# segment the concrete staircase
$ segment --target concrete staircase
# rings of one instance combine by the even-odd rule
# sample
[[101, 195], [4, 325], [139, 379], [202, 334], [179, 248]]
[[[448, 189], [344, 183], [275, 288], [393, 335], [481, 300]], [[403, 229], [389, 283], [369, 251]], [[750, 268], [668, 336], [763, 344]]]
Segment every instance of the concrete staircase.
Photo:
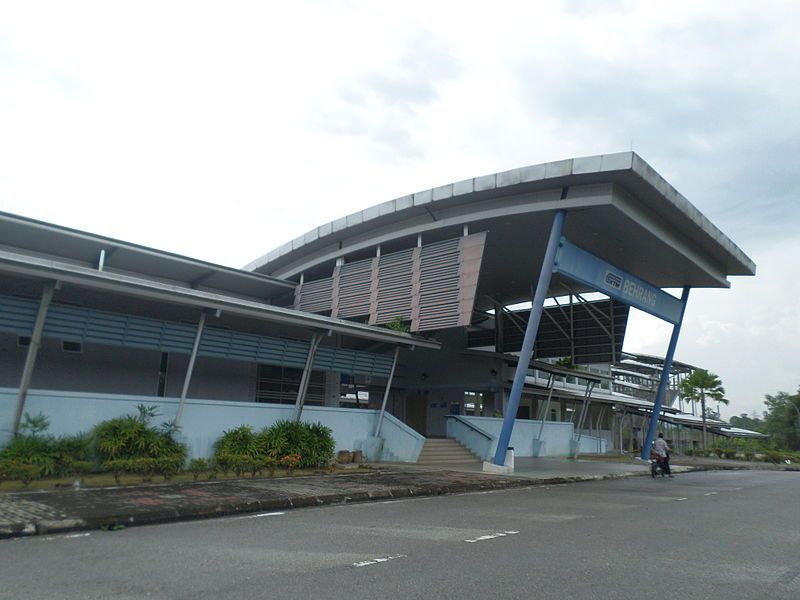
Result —
[[439, 466], [451, 464], [478, 463], [480, 459], [468, 449], [456, 440], [448, 438], [427, 438], [417, 462], [418, 465], [427, 466]]

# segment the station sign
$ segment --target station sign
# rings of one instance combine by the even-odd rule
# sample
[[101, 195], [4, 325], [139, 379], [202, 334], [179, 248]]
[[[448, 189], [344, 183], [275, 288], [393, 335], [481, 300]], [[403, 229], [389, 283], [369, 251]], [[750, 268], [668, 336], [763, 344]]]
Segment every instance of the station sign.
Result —
[[559, 273], [588, 286], [599, 292], [676, 325], [680, 321], [682, 304], [681, 300], [609, 263], [573, 244], [562, 236], [556, 255], [553, 269], [553, 273]]

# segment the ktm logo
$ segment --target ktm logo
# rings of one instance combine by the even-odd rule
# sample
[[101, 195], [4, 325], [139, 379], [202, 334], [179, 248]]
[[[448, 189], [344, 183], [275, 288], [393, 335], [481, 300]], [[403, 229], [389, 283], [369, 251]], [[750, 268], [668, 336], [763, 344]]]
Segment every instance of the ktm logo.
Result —
[[621, 289], [623, 281], [622, 277], [610, 271], [606, 271], [605, 279], [605, 283], [611, 287], [615, 289]]

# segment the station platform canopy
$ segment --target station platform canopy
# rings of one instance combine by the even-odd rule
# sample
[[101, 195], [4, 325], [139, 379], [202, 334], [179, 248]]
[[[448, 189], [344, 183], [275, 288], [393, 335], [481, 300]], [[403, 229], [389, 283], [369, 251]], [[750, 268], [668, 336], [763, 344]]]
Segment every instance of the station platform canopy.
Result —
[[[532, 278], [542, 261], [555, 210], [568, 210], [563, 235], [574, 244], [658, 288], [706, 287], [719, 288], [729, 287], [728, 276], [755, 274], [755, 263], [720, 230], [637, 154], [626, 152], [550, 162], [459, 181], [379, 204], [320, 226], [254, 260], [244, 268], [278, 278], [299, 281], [302, 274], [306, 282], [330, 276], [338, 260], [348, 262], [374, 257], [378, 246], [382, 255], [455, 238], [468, 233], [486, 232], [485, 248], [475, 300], [476, 310], [490, 309], [497, 302], [507, 305], [530, 300]], [[588, 292], [589, 288], [554, 273], [548, 296]]]

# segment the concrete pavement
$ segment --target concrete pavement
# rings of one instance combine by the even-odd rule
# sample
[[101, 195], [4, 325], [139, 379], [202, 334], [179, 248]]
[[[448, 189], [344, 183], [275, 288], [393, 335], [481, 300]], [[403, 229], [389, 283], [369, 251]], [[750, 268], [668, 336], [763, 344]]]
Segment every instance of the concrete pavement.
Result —
[[[136, 486], [19, 492], [0, 494], [0, 538], [104, 528], [113, 528], [190, 519], [212, 518], [225, 515], [416, 496], [426, 496], [557, 483], [564, 483], [647, 475], [650, 465], [608, 460], [582, 460], [517, 458], [514, 475], [495, 475], [482, 473], [480, 462], [436, 468], [393, 463], [380, 464], [342, 473], [318, 474], [307, 476], [204, 481], [184, 483], [147, 484]], [[716, 461], [689, 458], [689, 464], [675, 465], [673, 471], [743, 468], [754, 465], [737, 461]]]

